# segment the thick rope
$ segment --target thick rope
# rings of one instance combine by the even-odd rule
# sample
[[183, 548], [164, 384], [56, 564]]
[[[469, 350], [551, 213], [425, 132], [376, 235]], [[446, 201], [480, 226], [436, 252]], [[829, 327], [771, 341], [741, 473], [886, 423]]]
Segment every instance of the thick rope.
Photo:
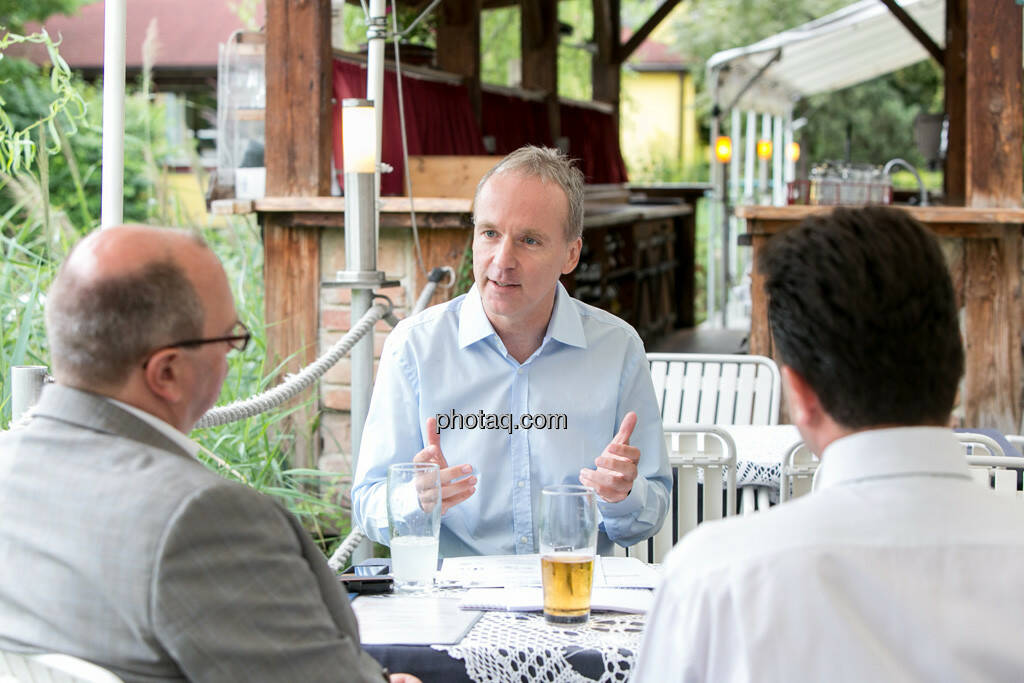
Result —
[[315, 383], [335, 364], [350, 351], [353, 346], [380, 320], [390, 313], [390, 308], [382, 304], [374, 304], [362, 317], [331, 349], [314, 362], [295, 375], [288, 375], [283, 383], [261, 394], [223, 406], [211, 409], [200, 419], [195, 428], [203, 428], [220, 425], [252, 417], [279, 406], [288, 401]]

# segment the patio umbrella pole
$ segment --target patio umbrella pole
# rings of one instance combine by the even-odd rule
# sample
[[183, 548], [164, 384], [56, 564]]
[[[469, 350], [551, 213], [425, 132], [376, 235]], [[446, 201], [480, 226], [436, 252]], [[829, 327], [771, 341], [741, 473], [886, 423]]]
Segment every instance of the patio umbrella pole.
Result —
[[126, 0], [107, 0], [105, 6], [103, 86], [101, 192], [101, 228], [110, 227], [122, 223], [123, 219], [124, 139], [125, 109]]

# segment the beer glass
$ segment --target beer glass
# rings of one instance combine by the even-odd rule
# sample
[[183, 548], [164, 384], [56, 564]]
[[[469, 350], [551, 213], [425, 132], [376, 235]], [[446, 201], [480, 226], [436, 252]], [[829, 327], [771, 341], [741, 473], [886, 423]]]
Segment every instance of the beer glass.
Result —
[[393, 577], [397, 588], [403, 591], [412, 592], [429, 589], [432, 585], [437, 567], [441, 508], [441, 491], [439, 467], [436, 463], [403, 463], [390, 465], [387, 474], [387, 505]]
[[547, 622], [555, 624], [584, 624], [589, 618], [597, 534], [597, 510], [595, 492], [590, 488], [578, 485], [557, 485], [545, 487], [541, 492], [540, 511], [539, 540], [542, 568], [544, 614]]

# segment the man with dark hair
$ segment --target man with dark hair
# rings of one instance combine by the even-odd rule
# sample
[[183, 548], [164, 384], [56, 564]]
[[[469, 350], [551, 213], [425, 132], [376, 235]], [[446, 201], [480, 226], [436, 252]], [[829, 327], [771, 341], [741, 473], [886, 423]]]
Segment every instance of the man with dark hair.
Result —
[[954, 292], [937, 240], [904, 212], [885, 208], [837, 209], [771, 239], [757, 265], [764, 277], [770, 323], [792, 420], [821, 461], [812, 493], [764, 513], [702, 525], [671, 551], [639, 658], [636, 681], [819, 680], [1016, 680], [1024, 669], [1024, 653], [1012, 640], [1024, 627], [1024, 599], [1011, 578], [1024, 574], [1024, 507], [1016, 499], [1002, 497], [972, 481], [961, 446], [948, 426], [964, 362]]
[[[215, 475], [195, 459], [199, 446], [185, 436], [216, 400], [227, 371], [226, 353], [246, 346], [250, 335], [238, 319], [227, 278], [216, 257], [197, 236], [174, 230], [127, 225], [95, 232], [75, 246], [46, 296], [46, 318], [56, 384], [46, 388], [28, 426], [0, 437], [0, 649], [22, 653], [57, 652], [80, 657], [110, 669], [126, 681], [383, 681], [383, 669], [360, 648], [355, 617], [324, 557], [295, 518], [272, 499]], [[418, 679], [396, 674], [391, 683]]]
[[480, 180], [474, 201], [473, 267], [475, 283], [470, 292], [401, 322], [386, 340], [362, 439], [352, 493], [354, 521], [375, 541], [389, 543], [385, 482], [388, 465], [400, 462], [437, 462], [441, 468], [443, 511], [439, 544], [441, 556], [537, 553], [537, 518], [541, 489], [548, 484], [581, 484], [595, 488], [601, 517], [597, 551], [611, 554], [614, 544], [629, 546], [655, 534], [667, 514], [671, 481], [660, 416], [642, 341], [622, 319], [570, 297], [558, 278], [574, 270], [580, 257], [584, 198], [582, 173], [558, 150], [526, 146], [508, 155]]

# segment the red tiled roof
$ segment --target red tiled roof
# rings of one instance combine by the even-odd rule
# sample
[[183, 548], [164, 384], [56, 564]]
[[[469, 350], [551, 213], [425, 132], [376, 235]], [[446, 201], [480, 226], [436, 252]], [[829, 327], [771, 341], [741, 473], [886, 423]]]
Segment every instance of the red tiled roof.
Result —
[[[155, 62], [157, 67], [216, 67], [218, 54], [218, 43], [226, 42], [233, 31], [243, 27], [243, 22], [229, 7], [230, 0], [127, 0], [126, 60], [128, 68], [140, 68], [142, 61], [142, 46], [150, 21], [156, 20], [159, 47]], [[45, 28], [54, 39], [64, 38], [59, 48], [62, 56], [73, 68], [101, 67], [103, 62], [104, 2], [100, 1], [81, 7], [75, 16], [54, 15], [45, 22]], [[8, 54], [30, 58], [37, 62], [48, 62], [45, 47], [37, 45], [10, 47]], [[260, 1], [256, 16], [262, 18], [265, 14], [264, 4]], [[39, 24], [27, 26], [27, 32], [38, 30]]]
[[[648, 38], [640, 44], [627, 61], [628, 64], [635, 66], [652, 66], [657, 65], [686, 67], [690, 61], [675, 47]], [[621, 39], [624, 44], [631, 36], [633, 32], [628, 29], [623, 29]]]

